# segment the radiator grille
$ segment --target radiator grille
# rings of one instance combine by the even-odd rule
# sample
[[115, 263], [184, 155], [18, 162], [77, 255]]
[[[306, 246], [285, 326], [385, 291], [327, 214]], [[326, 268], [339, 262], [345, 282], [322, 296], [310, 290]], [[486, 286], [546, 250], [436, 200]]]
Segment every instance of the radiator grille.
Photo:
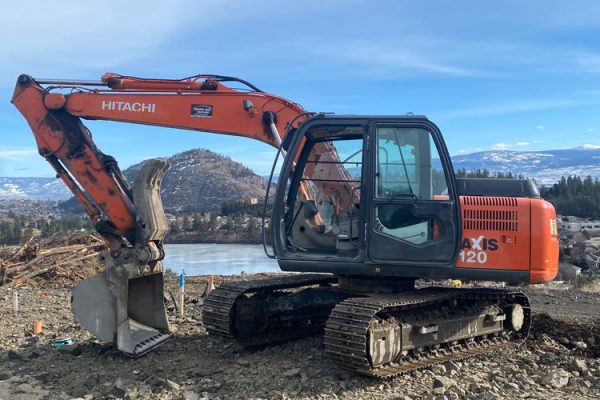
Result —
[[[463, 206], [463, 229], [481, 231], [481, 230], [494, 231], [518, 231], [518, 211], [515, 209], [517, 205], [517, 199], [509, 197], [486, 197], [466, 196], [461, 198]], [[492, 207], [487, 209], [472, 209], [468, 206], [477, 206]]]

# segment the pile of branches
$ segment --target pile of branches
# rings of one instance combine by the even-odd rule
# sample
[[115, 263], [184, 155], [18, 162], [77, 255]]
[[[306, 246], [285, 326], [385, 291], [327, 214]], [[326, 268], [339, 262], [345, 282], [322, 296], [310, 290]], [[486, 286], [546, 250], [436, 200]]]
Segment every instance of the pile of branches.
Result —
[[56, 287], [70, 287], [102, 270], [102, 266], [98, 261], [99, 252], [107, 247], [99, 235], [86, 232], [77, 232], [57, 235], [45, 239], [33, 238], [28, 239], [19, 247], [0, 250], [0, 285], [10, 285], [15, 288], [24, 285], [41, 288]]

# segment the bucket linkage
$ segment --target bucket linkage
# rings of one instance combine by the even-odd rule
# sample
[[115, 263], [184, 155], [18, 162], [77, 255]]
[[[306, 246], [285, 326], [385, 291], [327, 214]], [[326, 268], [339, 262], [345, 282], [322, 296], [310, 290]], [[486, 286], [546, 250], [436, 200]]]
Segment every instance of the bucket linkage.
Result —
[[99, 339], [114, 342], [118, 350], [131, 357], [137, 357], [142, 355], [163, 343], [169, 338], [170, 329], [164, 305], [164, 284], [162, 260], [164, 256], [162, 241], [167, 231], [167, 224], [160, 195], [160, 184], [169, 164], [166, 160], [154, 159], [146, 162], [139, 172], [132, 189], [132, 196], [136, 211], [136, 228], [134, 246], [123, 244], [115, 247], [114, 243], [125, 242], [121, 237], [115, 238], [114, 233], [100, 232], [112, 244], [110, 250], [101, 251], [100, 260], [105, 264], [105, 270], [98, 274], [79, 283], [73, 290], [72, 307], [75, 316], [79, 323]]

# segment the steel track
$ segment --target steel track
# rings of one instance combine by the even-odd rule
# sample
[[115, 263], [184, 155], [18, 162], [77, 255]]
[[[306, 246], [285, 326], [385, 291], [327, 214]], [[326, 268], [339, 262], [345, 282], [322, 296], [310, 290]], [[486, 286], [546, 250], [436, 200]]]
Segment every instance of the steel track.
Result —
[[[344, 369], [379, 378], [387, 378], [447, 361], [464, 359], [514, 345], [528, 336], [531, 323], [531, 313], [528, 298], [519, 290], [428, 288], [387, 295], [365, 295], [346, 299], [335, 306], [326, 322], [324, 339], [326, 355]], [[518, 332], [503, 332], [497, 335], [474, 337], [464, 340], [441, 344], [424, 350], [415, 355], [407, 355], [387, 364], [373, 368], [368, 353], [368, 340], [369, 328], [373, 322], [391, 315], [401, 321], [403, 317], [427, 322], [433, 306], [439, 309], [455, 300], [468, 304], [508, 304], [518, 303], [523, 307], [525, 318], [523, 328]], [[314, 331], [290, 330], [275, 328], [259, 336], [240, 338], [236, 330], [236, 302], [244, 296], [258, 293], [336, 283], [337, 278], [331, 275], [313, 274], [302, 274], [263, 280], [233, 282], [222, 285], [211, 293], [203, 304], [203, 322], [209, 334], [235, 339], [246, 346], [259, 346], [296, 339], [315, 333]]]
[[316, 285], [332, 284], [338, 281], [336, 276], [321, 274], [298, 274], [262, 280], [232, 282], [224, 284], [213, 290], [205, 300], [203, 307], [203, 323], [209, 333], [215, 335], [235, 339], [249, 346], [258, 346], [278, 342], [283, 342], [306, 336], [311, 333], [305, 333], [297, 330], [291, 331], [282, 331], [270, 332], [261, 337], [245, 338], [240, 338], [235, 328], [236, 312], [236, 301], [242, 297], [254, 293], [298, 288]]
[[[347, 299], [335, 306], [327, 322], [325, 330], [325, 352], [328, 357], [344, 369], [379, 378], [387, 378], [447, 361], [464, 359], [505, 347], [526, 338], [531, 324], [531, 311], [527, 297], [521, 291], [494, 289], [425, 289], [389, 296], [373, 296]], [[369, 327], [375, 317], [383, 312], [399, 316], [406, 314], [412, 316], [422, 314], [422, 318], [426, 322], [427, 310], [419, 311], [419, 308], [427, 309], [453, 300], [461, 300], [504, 303], [518, 303], [523, 307], [525, 315], [525, 324], [519, 332], [510, 334], [506, 332], [494, 337], [476, 337], [450, 344], [444, 344], [421, 352], [415, 356], [406, 356], [380, 367], [373, 368], [369, 359], [367, 342]]]

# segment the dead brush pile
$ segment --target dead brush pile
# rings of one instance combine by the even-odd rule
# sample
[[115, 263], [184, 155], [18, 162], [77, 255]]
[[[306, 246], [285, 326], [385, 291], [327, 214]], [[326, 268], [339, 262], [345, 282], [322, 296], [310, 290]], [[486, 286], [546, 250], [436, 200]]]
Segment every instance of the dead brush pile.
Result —
[[0, 250], [0, 285], [10, 285], [15, 288], [24, 285], [41, 288], [64, 287], [72, 287], [82, 280], [92, 276], [103, 269], [98, 260], [98, 255], [100, 251], [106, 248], [105, 243], [97, 234], [86, 232], [76, 232], [74, 233], [58, 234], [46, 239], [34, 238], [28, 239], [19, 247]]

